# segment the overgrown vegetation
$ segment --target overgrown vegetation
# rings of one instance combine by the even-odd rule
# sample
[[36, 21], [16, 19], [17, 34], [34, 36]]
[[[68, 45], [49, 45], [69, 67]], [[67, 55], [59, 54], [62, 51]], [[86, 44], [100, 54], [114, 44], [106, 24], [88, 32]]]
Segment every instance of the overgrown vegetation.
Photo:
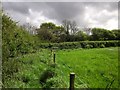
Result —
[[19, 55], [23, 55], [25, 54], [34, 52], [38, 49], [37, 46], [37, 37], [34, 36], [29, 34], [29, 33], [24, 30], [19, 26], [18, 26], [16, 22], [11, 19], [11, 18], [4, 14], [2, 16], [2, 56], [3, 70], [2, 75], [3, 73], [3, 83], [6, 77], [7, 75], [7, 77], [11, 77], [13, 73], [18, 71], [19, 67], [20, 67], [18, 62], [15, 60], [10, 58], [21, 56]]
[[[19, 24], [11, 19], [8, 15], [2, 14], [2, 69], [2, 75], [3, 87], [11, 87], [18, 88], [16, 87], [25, 88], [44, 88], [59, 87], [66, 88], [64, 87], [69, 87], [69, 78], [68, 76], [71, 71], [74, 71], [79, 79], [75, 81], [75, 87], [83, 88], [87, 88], [104, 87], [105, 89], [105, 86], [111, 83], [111, 80], [115, 79], [115, 80], [114, 84], [110, 87], [117, 87], [118, 85], [116, 80], [118, 79], [117, 72], [117, 48], [106, 48], [104, 47], [116, 47], [120, 46], [120, 43], [118, 42], [120, 35], [116, 32], [118, 32], [118, 30], [108, 31], [108, 30], [96, 28], [92, 29], [92, 35], [87, 34], [82, 31], [79, 31], [75, 22], [64, 20], [62, 26], [58, 26], [52, 23], [43, 23], [37, 30], [37, 34], [31, 34], [26, 31], [23, 27], [19, 26]], [[57, 49], [57, 56], [56, 61], [57, 59], [57, 64], [54, 64], [52, 60], [52, 56], [54, 52], [49, 51], [53, 48], [53, 47]], [[98, 48], [98, 49], [89, 49], [91, 48]], [[113, 52], [109, 51], [113, 49]], [[74, 63], [73, 60], [77, 60]], [[96, 40], [94, 41], [89, 41], [91, 40]], [[101, 48], [105, 48], [104, 49], [100, 49]], [[97, 79], [95, 78], [93, 77], [97, 77]], [[104, 70], [102, 69], [107, 68]], [[47, 43], [42, 43], [45, 42]], [[69, 50], [64, 50], [67, 49]]]

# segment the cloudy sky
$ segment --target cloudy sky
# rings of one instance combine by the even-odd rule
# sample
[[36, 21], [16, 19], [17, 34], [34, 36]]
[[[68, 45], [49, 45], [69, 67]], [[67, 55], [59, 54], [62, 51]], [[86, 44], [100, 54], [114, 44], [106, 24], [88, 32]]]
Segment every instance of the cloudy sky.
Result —
[[118, 27], [118, 2], [4, 2], [3, 1], [2, 6], [5, 12], [9, 14], [14, 20], [19, 21], [20, 24], [29, 23], [35, 26], [39, 27], [41, 23], [46, 22], [52, 22], [59, 25], [61, 24], [63, 20], [68, 19], [66, 20], [76, 21], [76, 22], [78, 26], [83, 28], [84, 27], [97, 27], [109, 29], [117, 29]]

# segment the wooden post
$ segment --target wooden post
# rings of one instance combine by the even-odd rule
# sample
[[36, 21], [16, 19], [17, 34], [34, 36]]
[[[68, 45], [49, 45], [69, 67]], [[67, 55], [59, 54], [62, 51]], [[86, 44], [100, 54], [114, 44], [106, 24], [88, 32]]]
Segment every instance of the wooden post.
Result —
[[75, 73], [70, 73], [70, 90], [74, 90], [74, 85]]
[[50, 50], [52, 54], [52, 49], [50, 49]]
[[53, 55], [53, 61], [55, 64], [55, 52]]

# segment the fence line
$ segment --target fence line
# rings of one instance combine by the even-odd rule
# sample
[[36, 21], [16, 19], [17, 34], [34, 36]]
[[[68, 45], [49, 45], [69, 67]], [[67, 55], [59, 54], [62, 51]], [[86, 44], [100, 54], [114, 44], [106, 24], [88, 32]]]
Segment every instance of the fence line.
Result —
[[[52, 58], [54, 63], [56, 63], [56, 56], [58, 55], [55, 53], [55, 51], [52, 51], [51, 49], [49, 53], [50, 53], [50, 58]], [[71, 67], [66, 64], [66, 63], [63, 62], [62, 59], [59, 57], [60, 63], [63, 64], [69, 71], [73, 71], [73, 69], [69, 67]], [[80, 82], [88, 87], [87, 88], [89, 88], [88, 85], [81, 80], [80, 77], [77, 74], [75, 76], [78, 82]], [[63, 72], [60, 70], [61, 75], [63, 76], [64, 75]], [[72, 89], [70, 88], [70, 90], [73, 90], [73, 88]], [[72, 84], [74, 81], [72, 81]], [[70, 74], [71, 75], [71, 74]], [[71, 81], [71, 80], [70, 80]], [[71, 86], [70, 86], [71, 87]], [[73, 87], [73, 86], [72, 86]]]
[[[61, 63], [65, 65], [69, 71], [73, 71], [73, 69], [71, 68], [66, 64], [62, 61], [61, 60], [63, 59], [59, 58], [60, 62]], [[85, 85], [89, 88], [87, 84], [83, 82], [77, 74], [75, 75], [77, 80], [79, 81], [77, 82], [80, 82]], [[60, 69], [60, 73], [61, 71], [63, 76], [63, 73]]]

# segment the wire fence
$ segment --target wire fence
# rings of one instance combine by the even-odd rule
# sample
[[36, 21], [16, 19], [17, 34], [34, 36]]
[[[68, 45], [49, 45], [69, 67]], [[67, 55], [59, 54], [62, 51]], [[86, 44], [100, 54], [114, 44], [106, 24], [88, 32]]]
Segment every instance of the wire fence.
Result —
[[[50, 51], [50, 56], [49, 57], [52, 59], [53, 59], [53, 62], [56, 62], [54, 59], [56, 59], [57, 60], [57, 65], [60, 65], [61, 62], [61, 65], [63, 65], [65, 67], [65, 69], [67, 69], [67, 71], [70, 71], [69, 75], [71, 73], [71, 71], [74, 72], [74, 70], [75, 68], [72, 68], [71, 66], [65, 63], [61, 57], [58, 57], [60, 54], [56, 53], [56, 51], [52, 51], [52, 50]], [[75, 80], [75, 85], [83, 85], [84, 86], [84, 88], [90, 88], [89, 85], [87, 84], [87, 82], [85, 82], [81, 79], [81, 77], [83, 78], [83, 76], [80, 77], [79, 74], [77, 72], [75, 72], [75, 78], [76, 80]], [[62, 71], [61, 67], [57, 67], [59, 70], [61, 76], [65, 76], [63, 71]], [[107, 84], [107, 86], [106, 86], [106, 90], [107, 88], [110, 88], [114, 81], [114, 79], [110, 83]], [[54, 56], [54, 54], [57, 55], [57, 59], [56, 59], [56, 57]], [[61, 55], [66, 55], [66, 54], [61, 54]], [[66, 81], [67, 81], [67, 80]], [[67, 82], [66, 83], [67, 83]]]
[[[52, 56], [53, 62], [55, 62], [54, 59], [55, 57], [55, 59], [60, 61], [55, 61], [58, 63], [56, 64], [60, 64], [60, 62], [62, 66], [63, 65], [67, 70], [68, 71], [72, 72], [70, 71], [74, 72], [74, 69], [70, 67], [72, 66], [70, 66], [63, 61], [62, 62], [63, 59], [59, 57], [58, 56], [59, 54], [55, 52], [55, 49], [54, 51], [50, 50], [50, 54], [51, 52], [50, 56], [51, 54], [50, 59]], [[76, 80], [75, 84], [80, 84], [85, 86], [85, 88], [89, 88], [89, 86], [83, 81], [81, 79], [78, 74], [79, 73], [75, 73], [75, 80], [76, 78], [75, 82]], [[56, 67], [58, 68], [61, 75], [61, 76], [65, 76], [63, 71], [62, 71], [61, 67]], [[56, 58], [54, 55], [54, 54], [57, 55], [57, 59]], [[63, 53], [62, 55], [64, 55]], [[69, 72], [69, 74], [70, 74], [70, 73]], [[67, 83], [67, 82], [66, 81], [66, 83]]]

